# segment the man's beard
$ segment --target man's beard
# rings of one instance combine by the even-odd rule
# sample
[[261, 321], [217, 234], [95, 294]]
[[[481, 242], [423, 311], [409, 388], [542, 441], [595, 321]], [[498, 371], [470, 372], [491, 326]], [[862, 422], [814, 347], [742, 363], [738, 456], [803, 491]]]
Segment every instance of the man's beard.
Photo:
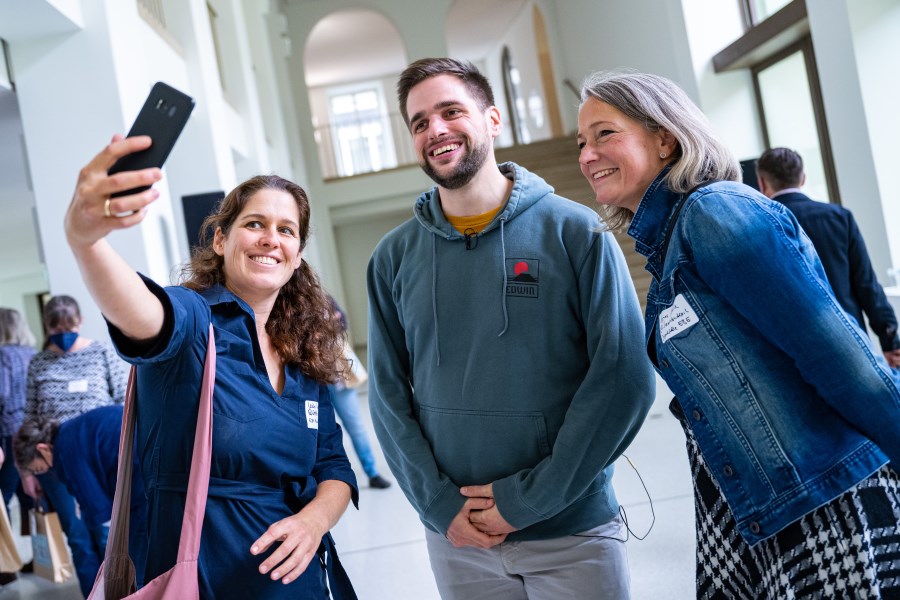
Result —
[[439, 186], [445, 189], [458, 189], [469, 183], [481, 168], [487, 157], [490, 147], [489, 143], [476, 144], [472, 149], [467, 151], [456, 167], [446, 176], [439, 175], [426, 157], [421, 166], [424, 172]]

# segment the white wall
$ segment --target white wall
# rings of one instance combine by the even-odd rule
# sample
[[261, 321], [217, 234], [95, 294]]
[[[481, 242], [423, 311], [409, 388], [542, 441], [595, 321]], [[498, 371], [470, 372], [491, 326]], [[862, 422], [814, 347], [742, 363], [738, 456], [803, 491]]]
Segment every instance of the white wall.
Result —
[[264, 136], [264, 143], [268, 149], [269, 171], [295, 181], [303, 179], [292, 156], [293, 124], [288, 118], [290, 113], [284, 108], [293, 104], [292, 98], [286, 97], [288, 85], [279, 85], [285, 64], [284, 46], [281, 27], [284, 21], [269, 13], [269, 0], [243, 1], [244, 21], [247, 31], [253, 69], [257, 80], [258, 100], [262, 123], [258, 134]]
[[887, 275], [891, 264], [895, 270], [900, 268], [900, 188], [896, 185], [897, 141], [900, 137], [900, 113], [897, 109], [897, 100], [900, 96], [900, 80], [897, 76], [897, 62], [900, 55], [900, 0], [868, 0], [864, 2], [848, 2], [848, 6], [868, 133], [881, 202], [874, 202], [875, 198], [853, 198], [860, 195], [855, 189], [844, 190], [843, 195], [857, 207], [853, 210], [872, 215], [869, 220], [877, 222], [882, 217], [887, 233], [888, 256], [883, 255], [884, 251], [866, 238], [879, 279], [886, 285], [900, 285], [900, 272], [896, 272], [896, 279]]
[[[37, 211], [50, 287], [53, 293], [68, 293], [80, 301], [85, 319], [85, 335], [97, 338], [106, 338], [98, 310], [90, 302], [76, 265], [65, 242], [62, 221], [80, 168], [106, 144], [113, 132], [124, 130], [124, 120], [114, 73], [111, 43], [107, 34], [104, 7], [97, 2], [84, 4], [84, 28], [78, 32], [14, 41], [10, 52], [16, 77], [18, 98], [27, 145]], [[91, 79], [84, 78], [84, 64], [91, 64]]]
[[[224, 56], [229, 59], [231, 81], [241, 90], [235, 96], [241, 112], [234, 111], [223, 98], [205, 0], [166, 2], [168, 34], [163, 36], [140, 17], [135, 3], [116, 0], [82, 0], [81, 27], [58, 35], [43, 34], [18, 38], [10, 46], [16, 79], [51, 293], [69, 293], [82, 303], [86, 335], [101, 339], [107, 336], [102, 318], [90, 299], [64, 238], [62, 220], [79, 171], [109, 140], [114, 132], [127, 132], [153, 82], [162, 80], [196, 98], [196, 108], [166, 164], [164, 180], [155, 186], [161, 193], [141, 226], [109, 235], [110, 243], [134, 267], [162, 283], [170, 283], [173, 270], [188, 256], [180, 200], [183, 195], [232, 188], [235, 182], [238, 160], [245, 172], [256, 173], [269, 168], [268, 147], [262, 122], [259, 94], [243, 5], [232, 0], [217, 1], [224, 32], [221, 40]], [[251, 14], [258, 29], [267, 27], [260, 0]], [[275, 69], [268, 69], [267, 89], [277, 89]], [[281, 164], [290, 164], [289, 158], [280, 157]]]
[[[518, 14], [510, 15], [511, 21], [509, 28], [491, 49], [485, 59], [485, 74], [491, 83], [497, 105], [500, 110], [504, 126], [494, 145], [498, 147], [509, 146], [513, 143], [512, 122], [510, 112], [510, 104], [504, 86], [502, 51], [504, 47], [508, 47], [513, 65], [518, 69], [520, 76], [519, 90], [522, 98], [526, 103], [526, 118], [524, 119], [531, 142], [551, 138], [549, 117], [544, 106], [544, 122], [540, 127], [531, 118], [527, 108], [527, 100], [534, 89], [543, 97], [543, 86], [535, 43], [532, 2], [524, 4]], [[525, 139], [518, 143], [528, 143]]]
[[[195, 94], [192, 87], [184, 59], [138, 15], [136, 5], [112, 1], [106, 17], [109, 23], [116, 23], [108, 32], [112, 46], [123, 50], [113, 51], [114, 77], [121, 107], [122, 123], [106, 125], [114, 132], [126, 134], [155, 82], [162, 81], [191, 95]], [[168, 284], [173, 268], [187, 256], [187, 249], [180, 212], [179, 177], [169, 167], [185, 156], [179, 142], [164, 168], [164, 181], [155, 186], [161, 194], [140, 228], [111, 234], [110, 239], [121, 248], [129, 248], [129, 263], [157, 281]], [[194, 122], [189, 120], [189, 129], [186, 137], [191, 135]], [[141, 52], [124, 50], [140, 47]], [[88, 302], [86, 295], [81, 301]]]
[[663, 75], [679, 83], [693, 99], [698, 97], [682, 12], [677, 2], [653, 0], [608, 1], [586, 0], [564, 0], [556, 2], [556, 11], [559, 29], [562, 34], [563, 65], [559, 76], [567, 77], [578, 87], [586, 76], [598, 70], [626, 68]]
[[48, 290], [47, 280], [43, 272], [5, 279], [0, 287], [0, 307], [15, 309], [24, 316], [39, 345], [42, 340], [42, 320], [37, 296]]
[[406, 198], [405, 202], [410, 205], [398, 211], [382, 214], [373, 218], [349, 220], [335, 227], [336, 246], [340, 249], [339, 259], [345, 296], [343, 307], [348, 316], [351, 341], [364, 363], [368, 364], [366, 351], [367, 343], [367, 318], [351, 318], [350, 315], [367, 316], [367, 305], [368, 301], [365, 283], [368, 260], [379, 241], [390, 231], [411, 217], [412, 212], [410, 199]]
[[[871, 142], [870, 131], [876, 131], [885, 125], [878, 120], [870, 122], [867, 118], [863, 93], [879, 95], [885, 93], [884, 89], [871, 89], [872, 78], [877, 71], [878, 85], [890, 77], [886, 73], [896, 73], [896, 60], [892, 60], [887, 71], [881, 71], [880, 65], [887, 59], [874, 58], [872, 52], [868, 52], [866, 57], [857, 56], [854, 37], [867, 38], [866, 33], [856, 36], [851, 28], [848, 6], [860, 3], [847, 0], [834, 0], [829, 2], [807, 2], [807, 8], [813, 45], [817, 61], [826, 117], [828, 124], [842, 204], [853, 212], [865, 240], [876, 273], [883, 282], [892, 263], [882, 199]], [[864, 68], [869, 75], [870, 90], [861, 89], [861, 74]], [[888, 46], [887, 51], [897, 57], [897, 37]]]
[[764, 150], [761, 126], [756, 107], [752, 78], [749, 69], [745, 69], [715, 74], [711, 59], [720, 51], [742, 35], [744, 31], [738, 3], [718, 0], [682, 0], [682, 5], [693, 70], [697, 84], [698, 104], [712, 123], [713, 128], [739, 160], [758, 157]]
[[7, 67], [7, 58], [5, 48], [4, 46], [0, 45], [0, 89], [7, 90], [11, 90], [12, 86]]
[[[571, 91], [565, 83], [567, 77], [566, 56], [563, 43], [568, 37], [568, 31], [562, 28], [559, 22], [557, 5], [566, 7], [555, 0], [533, 0], [543, 15], [550, 49], [561, 120], [562, 118], [563, 132], [572, 133], [577, 130], [577, 111], [580, 99]], [[580, 81], [572, 81], [576, 88], [580, 85]]]

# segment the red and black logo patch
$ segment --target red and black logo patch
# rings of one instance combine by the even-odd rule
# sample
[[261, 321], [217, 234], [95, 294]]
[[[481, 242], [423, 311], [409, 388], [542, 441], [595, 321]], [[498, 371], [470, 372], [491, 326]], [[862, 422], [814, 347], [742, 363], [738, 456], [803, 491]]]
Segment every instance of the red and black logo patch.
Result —
[[540, 275], [539, 271], [540, 261], [536, 259], [514, 258], [506, 258], [506, 269], [507, 281], [506, 292], [507, 296], [530, 298], [538, 298], [539, 294], [539, 283]]

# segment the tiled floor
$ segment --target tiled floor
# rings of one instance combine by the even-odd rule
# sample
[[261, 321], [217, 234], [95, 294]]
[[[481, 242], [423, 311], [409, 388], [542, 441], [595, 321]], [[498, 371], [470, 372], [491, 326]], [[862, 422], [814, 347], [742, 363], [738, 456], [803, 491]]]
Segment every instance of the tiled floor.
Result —
[[[632, 536], [628, 543], [634, 600], [685, 600], [693, 597], [694, 544], [692, 490], [682, 431], [666, 408], [671, 395], [660, 381], [658, 388], [658, 399], [647, 421], [627, 454], [643, 479], [651, 499], [655, 522], [646, 540], [639, 540]], [[388, 490], [361, 489], [361, 511], [350, 509], [333, 532], [343, 562], [362, 600], [435, 600], [439, 597], [431, 575], [421, 523], [395, 484]], [[626, 460], [619, 460], [615, 483], [619, 499], [625, 508], [630, 527], [637, 536], [644, 536], [652, 521], [650, 503], [637, 475]], [[0, 599], [76, 600], [82, 597], [73, 581], [58, 586], [32, 575], [24, 575], [19, 581], [0, 590]], [[30, 558], [30, 549], [23, 539], [22, 558]], [[358, 474], [362, 472], [352, 450], [351, 459]], [[384, 475], [393, 479], [384, 467]], [[379, 465], [385, 465], [379, 454]]]

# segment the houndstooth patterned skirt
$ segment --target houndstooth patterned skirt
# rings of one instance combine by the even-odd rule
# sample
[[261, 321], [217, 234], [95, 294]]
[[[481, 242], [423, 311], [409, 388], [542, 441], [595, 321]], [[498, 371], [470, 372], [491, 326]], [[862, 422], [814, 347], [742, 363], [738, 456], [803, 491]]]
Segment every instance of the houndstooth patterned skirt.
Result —
[[704, 600], [722, 599], [775, 600], [811, 599], [900, 600], [900, 475], [887, 465], [834, 500], [799, 519], [778, 533], [751, 548], [738, 533], [735, 520], [705, 462], [690, 429], [685, 427], [688, 450], [694, 481], [697, 539], [697, 598]]

